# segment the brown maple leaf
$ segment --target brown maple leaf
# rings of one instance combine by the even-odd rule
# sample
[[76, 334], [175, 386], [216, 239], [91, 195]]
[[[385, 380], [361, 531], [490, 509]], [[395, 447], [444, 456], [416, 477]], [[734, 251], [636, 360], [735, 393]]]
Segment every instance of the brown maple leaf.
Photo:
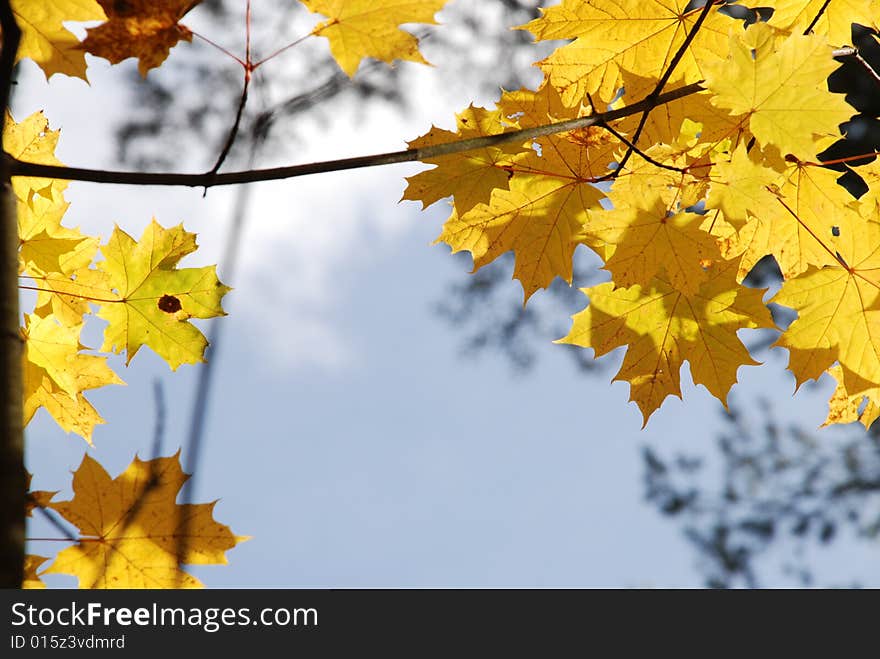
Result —
[[171, 48], [181, 40], [192, 41], [192, 32], [179, 22], [188, 11], [202, 0], [97, 0], [108, 17], [107, 22], [87, 30], [88, 36], [82, 43], [82, 47], [91, 54], [102, 57], [115, 64], [130, 57], [136, 57], [139, 61], [138, 70], [144, 78], [150, 69], [158, 66], [166, 59]]

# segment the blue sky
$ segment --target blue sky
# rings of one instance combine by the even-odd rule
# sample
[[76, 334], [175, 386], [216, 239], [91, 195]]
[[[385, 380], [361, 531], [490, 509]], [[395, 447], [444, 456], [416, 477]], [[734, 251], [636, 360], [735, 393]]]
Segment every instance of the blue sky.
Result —
[[[433, 307], [465, 266], [442, 246], [431, 246], [446, 215], [442, 205], [422, 213], [416, 203], [396, 203], [414, 166], [397, 166], [258, 185], [243, 245], [240, 272], [226, 301], [225, 331], [206, 431], [207, 446], [199, 470], [198, 501], [219, 499], [214, 516], [251, 540], [228, 553], [230, 566], [194, 568], [209, 587], [402, 587], [507, 586], [700, 587], [694, 554], [677, 529], [642, 502], [640, 447], [648, 443], [662, 449], [708, 447], [721, 424], [718, 403], [684, 376], [685, 402], [670, 398], [645, 429], [624, 383], [609, 384], [614, 367], [595, 377], [580, 377], [567, 357], [548, 335], [535, 371], [516, 377], [502, 357], [491, 353], [464, 360], [460, 354], [461, 338], [436, 316]], [[167, 403], [166, 455], [185, 442], [195, 379], [195, 366], [173, 372], [144, 349], [127, 368], [111, 360], [128, 385], [97, 390], [88, 396], [109, 422], [96, 430], [92, 454], [114, 475], [126, 467], [135, 453], [148, 458], [154, 423], [153, 379], [162, 379]], [[155, 190], [73, 183], [67, 195], [72, 204], [64, 224], [107, 236], [115, 222], [136, 236], [154, 215], [165, 226], [184, 221], [203, 247], [184, 264], [195, 266], [218, 261], [233, 191]], [[56, 77], [49, 86], [29, 63], [13, 105], [17, 120], [40, 108], [62, 132], [58, 156], [69, 165], [114, 167], [111, 126], [125, 111], [122, 71], [90, 58], [92, 85]], [[397, 149], [435, 123], [449, 127], [453, 112], [473, 100], [463, 88], [458, 98], [433, 96], [404, 120], [387, 111], [368, 111], [362, 119], [341, 118], [297, 152], [297, 162]], [[778, 350], [764, 369], [743, 368], [732, 395], [749, 404], [758, 394], [771, 395], [777, 414], [816, 428], [825, 417], [829, 383], [792, 398], [793, 379], [784, 372], [785, 354]], [[63, 434], [42, 411], [27, 430], [27, 460], [36, 488], [64, 489], [87, 447], [81, 439]], [[424, 72], [426, 89], [444, 81], [440, 62]], [[100, 322], [94, 321], [85, 342], [99, 345]], [[50, 551], [49, 543], [34, 543], [33, 552]], [[65, 577], [50, 577], [52, 585], [71, 585]], [[50, 533], [35, 521], [32, 535]]]

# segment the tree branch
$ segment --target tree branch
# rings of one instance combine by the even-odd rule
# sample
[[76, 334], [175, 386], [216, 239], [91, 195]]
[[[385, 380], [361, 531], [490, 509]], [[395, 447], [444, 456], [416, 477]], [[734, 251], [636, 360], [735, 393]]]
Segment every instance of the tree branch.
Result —
[[650, 107], [667, 103], [692, 95], [704, 89], [700, 83], [693, 83], [659, 95], [654, 99], [646, 99], [612, 111], [564, 121], [482, 137], [443, 143], [415, 149], [283, 167], [223, 173], [204, 173], [198, 174], [133, 172], [102, 170], [31, 163], [19, 160], [4, 152], [4, 161], [12, 176], [28, 176], [112, 184], [167, 186], [209, 187], [294, 178], [307, 175], [431, 159], [441, 156], [464, 152], [569, 131], [623, 118], [641, 112]]

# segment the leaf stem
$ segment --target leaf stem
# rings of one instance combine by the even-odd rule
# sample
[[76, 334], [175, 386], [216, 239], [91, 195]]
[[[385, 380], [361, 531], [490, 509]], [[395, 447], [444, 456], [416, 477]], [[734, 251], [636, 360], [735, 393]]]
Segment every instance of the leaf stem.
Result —
[[190, 30], [193, 35], [210, 45], [222, 53], [234, 60], [246, 70], [249, 66], [240, 58], [227, 49], [197, 32]]
[[314, 34], [311, 32], [278, 49], [267, 56], [252, 64], [252, 69], [255, 69], [286, 51], [302, 43], [307, 38]]
[[[21, 290], [29, 290], [41, 292], [53, 293], [79, 299], [81, 299], [101, 303], [117, 303], [124, 302], [127, 300], [121, 299], [110, 299], [95, 297], [77, 293], [72, 293], [57, 291], [57, 290], [41, 288], [36, 286], [31, 286], [19, 284], [17, 288]], [[135, 298], [130, 298], [129, 301], [130, 301]]]

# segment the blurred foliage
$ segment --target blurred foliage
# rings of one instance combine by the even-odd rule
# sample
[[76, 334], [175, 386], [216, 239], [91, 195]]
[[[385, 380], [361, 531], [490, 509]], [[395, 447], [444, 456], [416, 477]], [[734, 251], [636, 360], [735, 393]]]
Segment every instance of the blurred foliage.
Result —
[[[239, 133], [225, 168], [243, 166], [255, 140], [261, 143], [261, 158], [288, 164], [298, 145], [315, 140], [314, 131], [337, 119], [338, 115], [380, 104], [405, 112], [417, 101], [414, 66], [367, 62], [352, 80], [334, 62], [323, 39], [306, 39], [255, 70]], [[184, 56], [172, 57], [144, 81], [133, 70], [129, 119], [117, 128], [118, 160], [142, 169], [180, 169], [183, 156], [185, 165], [208, 170], [225, 143], [239, 103], [243, 81], [243, 67], [196, 37]], [[509, 29], [537, 17], [539, 0], [488, 0], [480, 2], [450, 3], [438, 16], [441, 25], [416, 31], [428, 61], [441, 62], [449, 72], [447, 90], [465, 89], [471, 97], [524, 86], [526, 77], [539, 75], [531, 64], [552, 48], [553, 42], [534, 45], [528, 32]], [[252, 58], [258, 61], [307, 34], [319, 18], [291, 0], [263, 0], [252, 4], [251, 21]], [[245, 3], [238, 0], [206, 0], [187, 18], [194, 30], [243, 58], [245, 46]]]

